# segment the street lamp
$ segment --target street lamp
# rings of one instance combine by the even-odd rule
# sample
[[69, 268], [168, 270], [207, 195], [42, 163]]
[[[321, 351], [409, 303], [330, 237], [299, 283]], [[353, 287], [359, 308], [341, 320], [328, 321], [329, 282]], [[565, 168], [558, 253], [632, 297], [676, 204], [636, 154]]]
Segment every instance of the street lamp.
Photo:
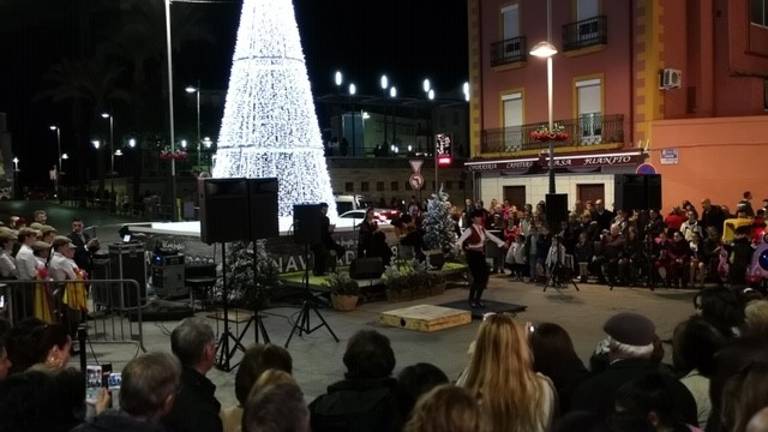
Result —
[[14, 165], [14, 171], [18, 172], [19, 171], [19, 167], [18, 166], [20, 161], [18, 157], [14, 157], [12, 160], [12, 161]]
[[197, 125], [197, 144], [198, 162], [198, 166], [202, 165], [201, 146], [201, 118], [200, 99], [201, 91], [200, 86], [198, 81], [198, 87], [188, 86], [185, 88], [186, 94], [196, 94], [196, 103]]
[[350, 83], [348, 88], [348, 92], [350, 96], [355, 96], [357, 92], [357, 89], [355, 84], [354, 83]]
[[206, 149], [210, 149], [212, 146], [213, 142], [210, 137], [204, 137], [202, 141], [202, 142]]
[[110, 140], [109, 144], [110, 152], [110, 175], [114, 175], [114, 151], [113, 153], [114, 145], [114, 115], [105, 112], [100, 115], [104, 119], [108, 119], [110, 128]]
[[184, 139], [183, 138], [180, 142], [180, 145], [182, 149], [186, 149], [188, 145], [188, 142]]
[[469, 102], [470, 100], [470, 89], [469, 82], [464, 82], [462, 89], [465, 99], [465, 101]]
[[389, 86], [389, 83], [388, 78], [386, 75], [382, 75], [380, 79], [380, 86], [382, 90], [386, 90]]
[[336, 86], [339, 87], [343, 84], [343, 77], [342, 72], [337, 70], [335, 73], [334, 79], [335, 83]]
[[61, 139], [60, 128], [55, 125], [50, 125], [49, 129], [56, 132], [58, 160], [56, 176], [55, 180], [56, 180], [56, 191], [58, 194], [58, 190], [59, 176], [62, 170], [62, 166]]
[[128, 140], [128, 144], [129, 148], [135, 148], [137, 144], [137, 142], [135, 138], [131, 138]]
[[396, 98], [397, 96], [397, 89], [395, 86], [391, 86], [389, 90], [389, 94], [390, 98]]
[[429, 92], [432, 87], [431, 88], [431, 83], [429, 79], [424, 79], [422, 85], [423, 90], [425, 93]]
[[123, 153], [121, 149], [117, 149], [114, 153], [114, 155], [120, 157], [118, 156], [123, 156]]
[[98, 150], [100, 148], [101, 142], [98, 140], [92, 140], [91, 143], [96, 150]]
[[[172, 153], [175, 149], [174, 103], [173, 90], [173, 61], [172, 52], [173, 46], [172, 41], [171, 18], [171, 4], [172, 0], [164, 0], [166, 40], [167, 67], [168, 95], [168, 110], [169, 132], [169, 141]], [[178, 210], [176, 197], [177, 193], [176, 176], [176, 168], [175, 159], [171, 159], [171, 198], [172, 220], [178, 220]]]
[[[356, 112], [355, 114], [354, 104], [352, 104], [352, 155], [354, 156], [356, 145]], [[350, 83], [348, 88], [348, 92], [350, 97], [350, 102], [352, 101], [352, 97], [356, 96], [357, 91], [357, 87], [354, 83]]]
[[431, 101], [435, 99], [435, 93], [434, 89], [429, 89], [427, 93], [427, 96], [430, 101]]
[[[552, 57], [558, 52], [556, 48], [550, 41], [552, 40], [551, 33], [551, 0], [547, 0], [547, 40], [538, 43], [534, 45], [529, 54], [533, 56], [546, 59], [547, 73], [548, 128], [550, 132], [553, 130], [553, 61]], [[549, 182], [549, 193], [552, 194], [556, 193], [554, 165], [554, 141], [550, 139], [548, 143], [548, 152], [549, 162], [548, 166]]]
[[63, 153], [61, 159], [64, 160], [68, 160], [69, 158], [68, 154], [67, 153]]

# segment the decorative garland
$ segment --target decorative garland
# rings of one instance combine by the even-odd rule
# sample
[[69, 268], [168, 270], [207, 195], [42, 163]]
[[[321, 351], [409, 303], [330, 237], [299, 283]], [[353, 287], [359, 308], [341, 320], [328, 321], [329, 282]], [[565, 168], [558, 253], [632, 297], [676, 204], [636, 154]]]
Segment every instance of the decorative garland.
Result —
[[565, 132], [565, 128], [560, 124], [555, 123], [550, 131], [547, 126], [540, 127], [530, 133], [530, 137], [534, 140], [539, 142], [558, 141], [565, 141], [569, 139], [569, 135]]

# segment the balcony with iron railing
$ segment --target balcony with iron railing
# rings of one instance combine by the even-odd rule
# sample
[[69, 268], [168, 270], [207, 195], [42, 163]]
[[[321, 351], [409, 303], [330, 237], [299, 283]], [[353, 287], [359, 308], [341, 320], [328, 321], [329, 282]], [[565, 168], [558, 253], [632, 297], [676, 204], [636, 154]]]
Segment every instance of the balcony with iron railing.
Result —
[[571, 23], [564, 25], [562, 29], [563, 35], [563, 50], [567, 52], [594, 46], [607, 44], [607, 16], [597, 16], [592, 18]]
[[[614, 145], [618, 147], [624, 144], [624, 118], [622, 114], [610, 115], [603, 115], [599, 113], [583, 115], [576, 119], [558, 120], [554, 123], [563, 127], [569, 138], [564, 141], [555, 141], [555, 148], [567, 148], [574, 151], [587, 151], [598, 146], [603, 149], [607, 145]], [[546, 126], [546, 122], [518, 126], [483, 130], [481, 144], [481, 154], [532, 154], [542, 150], [548, 149], [548, 143], [535, 140], [531, 137], [531, 133], [542, 127]]]
[[491, 66], [493, 67], [506, 65], [515, 63], [525, 61], [527, 55], [526, 40], [525, 36], [520, 36], [514, 38], [498, 41], [491, 44]]

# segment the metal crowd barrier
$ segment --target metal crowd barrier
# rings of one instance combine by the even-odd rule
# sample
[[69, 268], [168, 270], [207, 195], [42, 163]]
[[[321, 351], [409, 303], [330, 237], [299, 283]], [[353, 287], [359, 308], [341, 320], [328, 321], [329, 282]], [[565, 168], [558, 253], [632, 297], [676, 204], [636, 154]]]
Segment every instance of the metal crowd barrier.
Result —
[[[92, 304], [88, 311], [88, 318], [84, 321], [80, 320], [76, 324], [85, 324], [90, 342], [123, 343], [137, 344], [145, 353], [142, 310], [146, 305], [146, 293], [135, 279], [96, 279], [85, 281]], [[41, 294], [35, 295], [35, 291], [42, 282], [48, 285], [48, 300], [52, 306], [51, 320], [58, 321], [73, 313], [63, 301], [65, 282], [53, 282], [2, 280], [0, 284], [0, 314], [13, 323], [19, 320], [35, 316], [35, 302], [40, 302]], [[69, 300], [77, 303], [83, 301], [87, 304], [87, 298], [73, 298]]]

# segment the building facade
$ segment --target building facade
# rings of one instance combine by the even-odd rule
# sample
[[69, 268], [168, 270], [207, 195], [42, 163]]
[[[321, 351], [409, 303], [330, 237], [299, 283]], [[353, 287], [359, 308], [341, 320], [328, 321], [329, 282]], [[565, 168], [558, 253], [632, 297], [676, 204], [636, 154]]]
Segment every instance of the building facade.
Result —
[[[616, 175], [641, 170], [662, 173], [663, 204], [666, 209], [686, 199], [693, 201], [707, 197], [722, 204], [734, 204], [745, 189], [768, 194], [759, 180], [759, 161], [754, 152], [768, 148], [765, 79], [768, 75], [768, 32], [765, 0], [621, 0], [552, 0], [552, 42], [559, 51], [553, 58], [554, 121], [564, 127], [569, 139], [556, 144], [557, 192], [568, 193], [570, 206], [576, 199], [613, 201]], [[546, 2], [534, 0], [468, 0], [470, 52], [470, 144], [472, 160], [467, 163], [477, 186], [475, 193], [484, 200], [507, 198], [514, 203], [542, 201], [548, 189], [546, 145], [530, 138], [530, 132], [547, 122], [547, 91], [546, 60], [528, 55], [531, 45], [547, 39]]]

